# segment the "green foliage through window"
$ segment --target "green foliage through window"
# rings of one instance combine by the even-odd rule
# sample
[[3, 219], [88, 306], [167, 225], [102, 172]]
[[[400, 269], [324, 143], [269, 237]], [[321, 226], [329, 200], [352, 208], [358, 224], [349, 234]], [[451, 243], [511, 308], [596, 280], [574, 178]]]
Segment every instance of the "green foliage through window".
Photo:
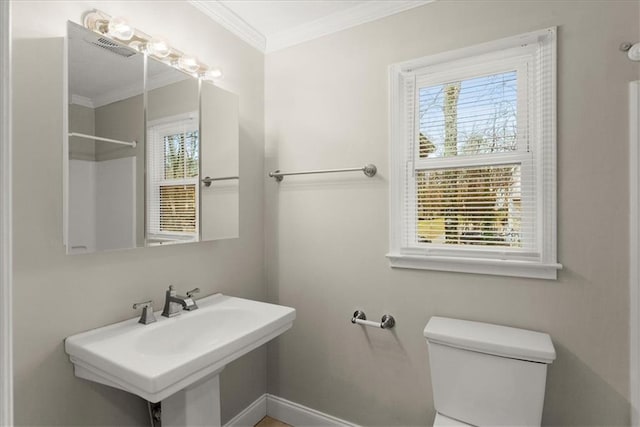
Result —
[[449, 169], [417, 173], [417, 225], [418, 241], [425, 243], [450, 244], [521, 247], [521, 226], [522, 198], [520, 192], [520, 165], [506, 165], [503, 166]]

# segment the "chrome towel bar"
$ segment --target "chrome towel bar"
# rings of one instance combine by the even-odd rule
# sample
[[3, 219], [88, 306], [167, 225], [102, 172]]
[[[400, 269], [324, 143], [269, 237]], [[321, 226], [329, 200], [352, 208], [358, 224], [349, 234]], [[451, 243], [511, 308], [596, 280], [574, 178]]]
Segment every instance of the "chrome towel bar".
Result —
[[203, 179], [201, 179], [201, 181], [206, 187], [210, 187], [212, 183], [212, 182], [217, 181], [232, 180], [236, 180], [240, 178], [237, 176], [220, 177], [216, 178], [212, 178], [207, 176]]
[[375, 176], [377, 172], [377, 167], [373, 164], [368, 164], [364, 166], [357, 168], [328, 169], [320, 170], [305, 171], [295, 172], [282, 172], [278, 170], [269, 173], [269, 177], [275, 178], [278, 183], [282, 181], [284, 176], [291, 175], [319, 174], [327, 173], [348, 172], [359, 171], [363, 172], [366, 176], [371, 177]]
[[375, 322], [366, 320], [366, 316], [364, 312], [360, 310], [354, 312], [351, 322], [354, 324], [384, 329], [389, 329], [395, 327], [395, 320], [393, 316], [386, 314], [383, 315], [380, 322]]

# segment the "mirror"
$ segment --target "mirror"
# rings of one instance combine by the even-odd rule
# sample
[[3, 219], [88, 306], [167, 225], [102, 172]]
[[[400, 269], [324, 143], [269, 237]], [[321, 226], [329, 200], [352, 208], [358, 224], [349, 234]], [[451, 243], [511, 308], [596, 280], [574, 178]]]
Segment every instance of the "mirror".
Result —
[[68, 255], [100, 251], [234, 238], [239, 236], [238, 100], [237, 96], [123, 45], [104, 36], [68, 22], [68, 136], [65, 146], [65, 241]]
[[144, 191], [144, 108], [143, 103], [144, 81], [144, 56], [134, 50], [117, 44], [99, 35], [69, 22], [68, 29], [68, 86], [69, 90], [68, 121], [68, 156], [67, 253], [72, 254], [136, 247], [144, 243], [143, 218], [144, 206], [138, 202]]

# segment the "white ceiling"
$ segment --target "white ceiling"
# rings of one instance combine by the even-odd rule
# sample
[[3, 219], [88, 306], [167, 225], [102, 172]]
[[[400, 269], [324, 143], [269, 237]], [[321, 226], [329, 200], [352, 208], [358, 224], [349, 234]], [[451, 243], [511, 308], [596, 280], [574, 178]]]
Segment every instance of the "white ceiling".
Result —
[[429, 3], [435, 0], [189, 0], [192, 4], [220, 24], [263, 52], [271, 52], [381, 18]]
[[270, 1], [242, 0], [221, 0], [220, 2], [260, 32], [268, 39], [278, 33], [285, 32], [291, 29], [334, 14], [339, 13], [367, 2], [363, 1], [294, 1], [290, 0]]

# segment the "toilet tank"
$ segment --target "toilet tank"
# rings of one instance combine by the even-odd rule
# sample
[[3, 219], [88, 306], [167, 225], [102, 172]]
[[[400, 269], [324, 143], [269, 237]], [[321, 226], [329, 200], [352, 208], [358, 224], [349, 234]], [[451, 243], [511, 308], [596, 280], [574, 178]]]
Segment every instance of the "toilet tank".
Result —
[[555, 359], [555, 350], [548, 334], [486, 323], [439, 317], [432, 317], [423, 331], [428, 343], [435, 410], [444, 415], [477, 426], [540, 426], [544, 399], [547, 366]]

